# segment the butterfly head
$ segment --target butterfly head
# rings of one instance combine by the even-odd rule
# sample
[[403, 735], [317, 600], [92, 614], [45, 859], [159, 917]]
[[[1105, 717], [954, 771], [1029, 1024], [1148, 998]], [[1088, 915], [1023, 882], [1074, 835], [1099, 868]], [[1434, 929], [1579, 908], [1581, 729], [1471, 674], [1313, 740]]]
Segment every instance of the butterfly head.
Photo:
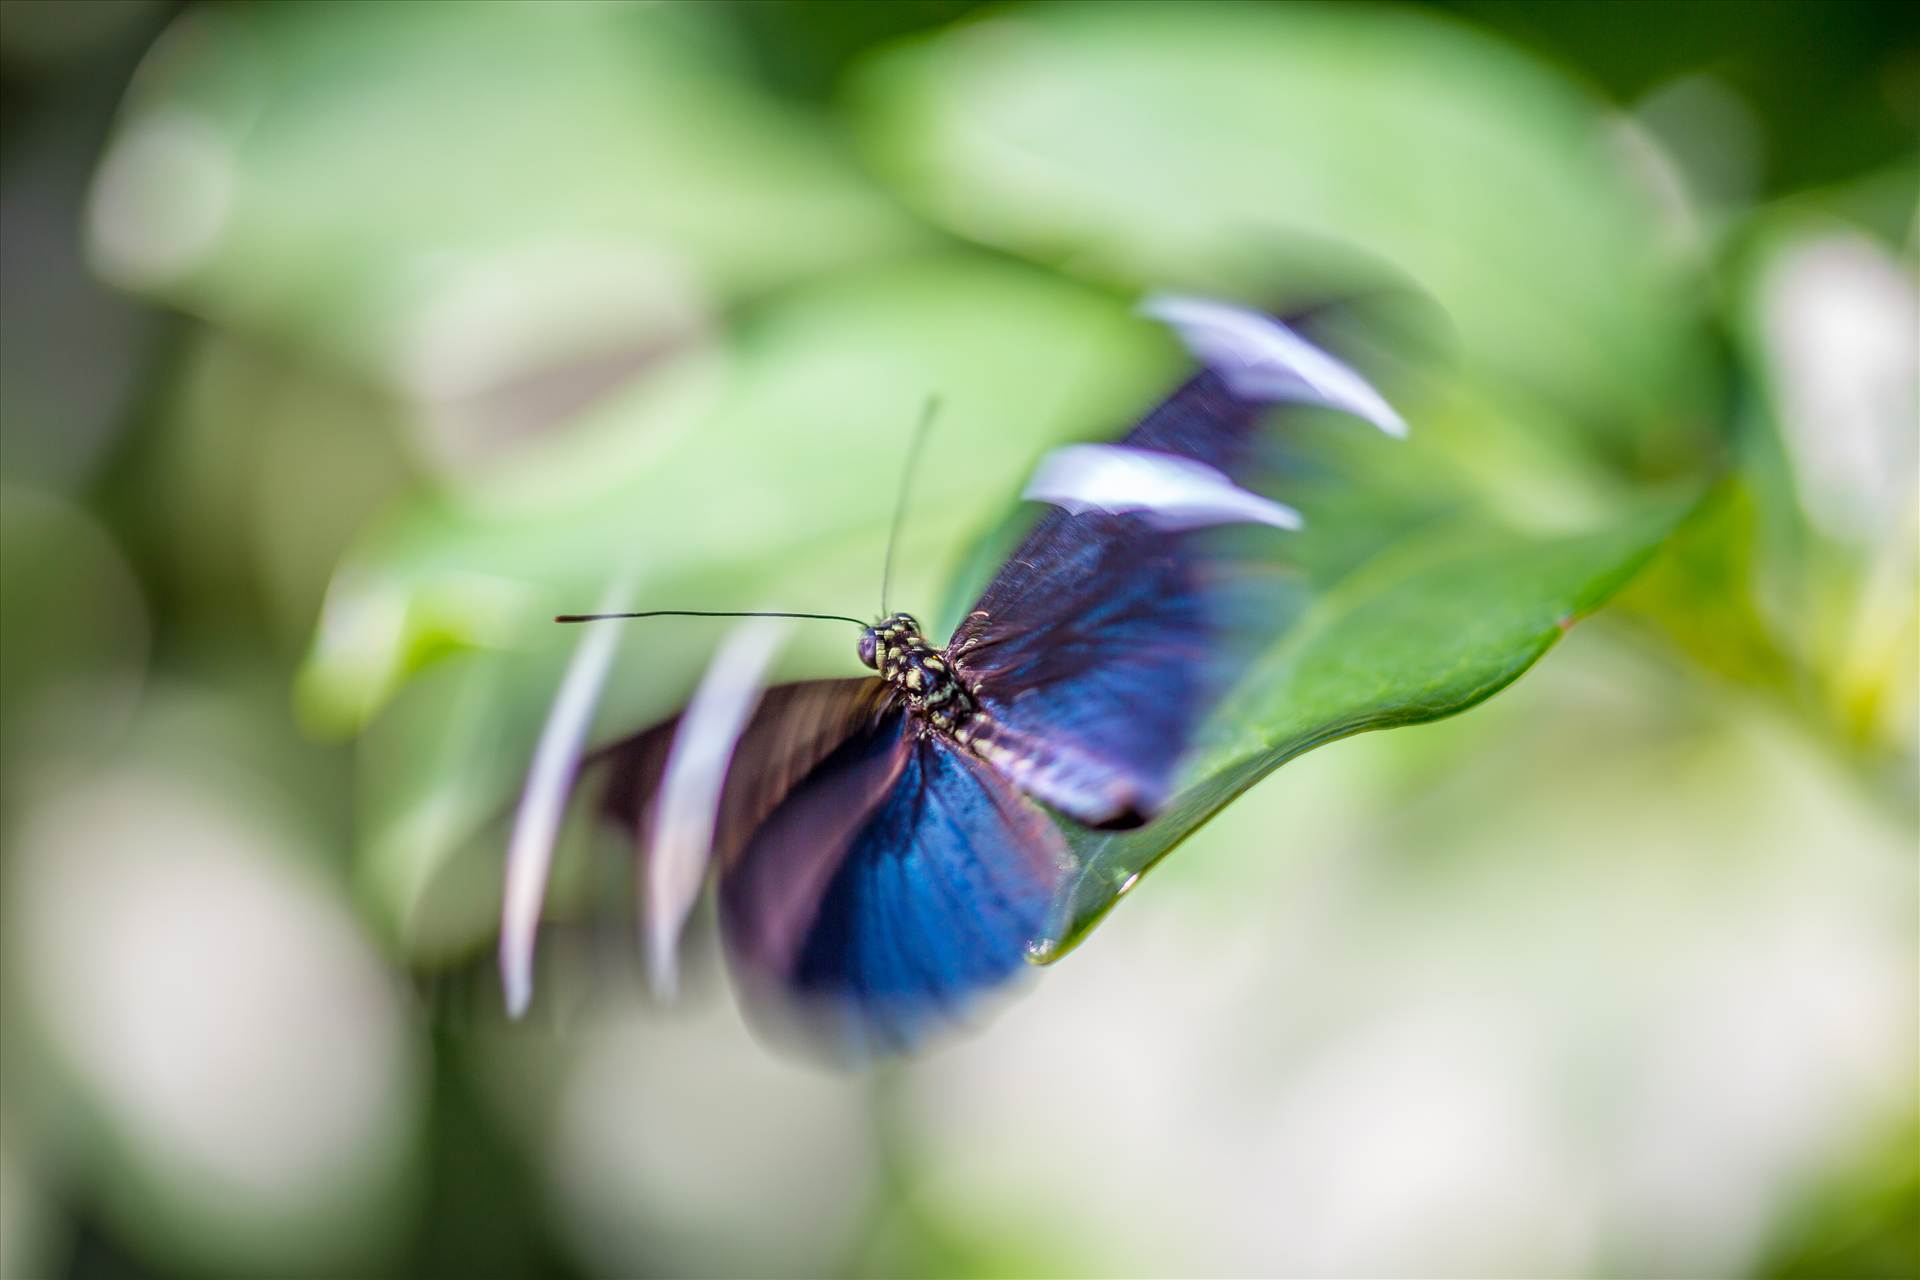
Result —
[[905, 705], [938, 729], [958, 733], [975, 714], [974, 698], [943, 652], [924, 638], [918, 622], [910, 615], [898, 613], [864, 630], [859, 649], [862, 662], [878, 671], [883, 679], [893, 686]]
[[925, 645], [917, 620], [905, 613], [897, 613], [864, 629], [858, 643], [858, 657], [864, 665], [887, 674], [889, 656], [896, 658], [908, 648]]

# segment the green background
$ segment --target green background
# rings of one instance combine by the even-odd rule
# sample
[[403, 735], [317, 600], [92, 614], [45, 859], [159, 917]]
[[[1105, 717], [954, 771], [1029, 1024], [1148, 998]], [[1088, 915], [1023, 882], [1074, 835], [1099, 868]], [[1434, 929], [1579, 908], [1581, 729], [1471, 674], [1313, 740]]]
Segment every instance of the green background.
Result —
[[[867, 1275], [1525, 1274], [1907, 1276], [1920, 1273], [1915, 944], [1916, 157], [1920, 39], [1902, 7], [1860, 4], [80, 4], [2, 3], [0, 417], [0, 1275]], [[576, 635], [546, 623], [626, 580], [635, 605], [870, 611], [904, 442], [929, 393], [944, 406], [902, 543], [897, 602], [944, 628], [997, 556], [1023, 475], [1056, 442], [1111, 436], [1181, 376], [1182, 352], [1131, 306], [1152, 288], [1265, 300], [1352, 296], [1335, 337], [1414, 425], [1404, 444], [1325, 412], [1294, 420], [1274, 491], [1308, 518], [1288, 550], [1305, 606], [1210, 725], [1167, 820], [1125, 837], [1074, 833], [1083, 867], [1023, 990], [915, 1061], [833, 1076], [754, 1041], [732, 1007], [707, 911], [695, 914], [679, 1006], [640, 996], [622, 864], [568, 833], [531, 1023], [507, 1026], [490, 971], [504, 815]], [[723, 625], [660, 623], [628, 630], [594, 732], [605, 738], [672, 712], [694, 685]], [[850, 672], [846, 635], [802, 627], [780, 661], [786, 677]]]

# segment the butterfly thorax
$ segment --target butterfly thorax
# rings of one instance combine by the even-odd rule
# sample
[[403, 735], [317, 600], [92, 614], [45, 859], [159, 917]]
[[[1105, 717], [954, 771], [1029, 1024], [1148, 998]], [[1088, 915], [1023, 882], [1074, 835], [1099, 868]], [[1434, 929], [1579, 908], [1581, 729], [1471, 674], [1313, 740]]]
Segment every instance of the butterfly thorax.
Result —
[[860, 644], [860, 658], [893, 687], [909, 711], [935, 729], [952, 736], [963, 745], [970, 745], [985, 725], [985, 718], [974, 696], [945, 653], [925, 639], [916, 620], [906, 614], [895, 614], [864, 632]]

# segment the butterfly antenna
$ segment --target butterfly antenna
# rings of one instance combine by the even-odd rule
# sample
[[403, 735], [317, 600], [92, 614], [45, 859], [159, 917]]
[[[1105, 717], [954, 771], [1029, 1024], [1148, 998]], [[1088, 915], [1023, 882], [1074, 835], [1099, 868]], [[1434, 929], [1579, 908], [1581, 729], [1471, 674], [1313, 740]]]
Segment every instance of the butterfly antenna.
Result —
[[939, 396], [930, 396], [926, 402], [911, 441], [900, 485], [885, 551], [881, 589], [881, 617], [888, 616], [887, 604], [896, 547], [907, 509], [911, 482], [916, 472], [919, 458], [940, 404]]
[[655, 610], [655, 611], [557, 615], [553, 620], [557, 623], [580, 623], [606, 620], [633, 619], [668, 616], [677, 617], [772, 617], [849, 622], [864, 627], [868, 624], [861, 619], [843, 615], [791, 612], [763, 611], [713, 611]]

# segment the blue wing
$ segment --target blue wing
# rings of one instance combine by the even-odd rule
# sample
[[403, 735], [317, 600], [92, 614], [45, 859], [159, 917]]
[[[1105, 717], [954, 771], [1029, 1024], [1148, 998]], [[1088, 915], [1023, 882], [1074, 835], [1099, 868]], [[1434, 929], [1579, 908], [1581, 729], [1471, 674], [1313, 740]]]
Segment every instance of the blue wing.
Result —
[[[1304, 594], [1285, 577], [1267, 574], [1217, 530], [1177, 530], [1144, 515], [1060, 509], [1044, 515], [985, 591], [950, 641], [949, 654], [990, 715], [983, 754], [1019, 787], [1086, 824], [1130, 827], [1151, 819], [1169, 801], [1177, 770], [1203, 720], [1237, 671], [1245, 644], [1275, 635], [1296, 616]], [[1200, 299], [1162, 297], [1142, 309], [1172, 325], [1205, 367], [1138, 423], [1121, 444], [1202, 463], [1241, 485], [1260, 451], [1262, 421], [1277, 402], [1316, 405], [1350, 413], [1393, 435], [1405, 435], [1407, 425], [1359, 374], [1281, 322], [1246, 309]]]
[[[1180, 759], [1232, 673], [1238, 638], [1251, 630], [1278, 630], [1289, 614], [1285, 585], [1251, 576], [1215, 530], [1169, 531], [1136, 516], [1054, 510], [1041, 517], [952, 636], [949, 652], [993, 719], [993, 761], [1017, 786], [1086, 824], [1131, 827], [1149, 819], [1167, 802]], [[1208, 369], [1188, 380], [1120, 442], [1199, 460], [1239, 480], [1251, 466], [1261, 420], [1271, 406], [1233, 394], [1220, 374]]]
[[721, 920], [737, 976], [757, 1013], [798, 1015], [803, 1030], [820, 1038], [840, 1057], [907, 1049], [935, 1028], [959, 1018], [974, 999], [1017, 974], [1069, 864], [1062, 837], [1045, 815], [989, 769], [894, 713], [848, 740], [788, 794], [756, 832], [720, 884]]

